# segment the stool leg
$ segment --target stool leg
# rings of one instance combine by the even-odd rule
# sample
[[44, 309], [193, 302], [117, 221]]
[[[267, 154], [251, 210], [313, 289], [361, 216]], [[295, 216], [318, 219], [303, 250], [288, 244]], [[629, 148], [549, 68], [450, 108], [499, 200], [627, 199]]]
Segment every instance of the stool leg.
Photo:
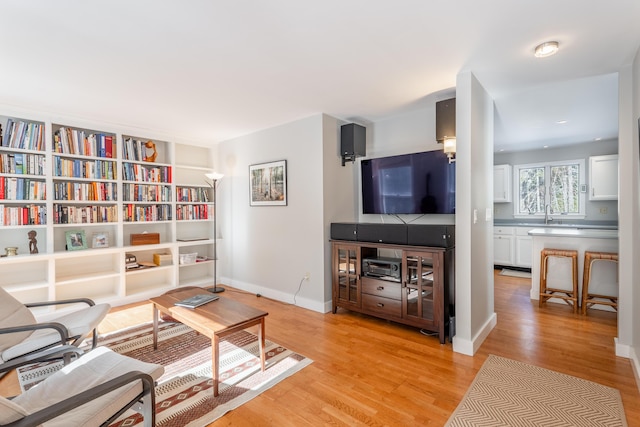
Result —
[[540, 275], [539, 306], [540, 308], [546, 301], [546, 297], [544, 296], [546, 289], [546, 256], [543, 250], [541, 254], [540, 269]]
[[586, 254], [584, 262], [583, 277], [582, 300], [581, 304], [582, 314], [586, 316], [587, 310], [588, 289], [589, 285], [590, 277], [591, 262], [592, 262], [590, 254]]
[[573, 310], [574, 314], [578, 312], [579, 299], [578, 292], [578, 276], [577, 255], [572, 256], [573, 284]]

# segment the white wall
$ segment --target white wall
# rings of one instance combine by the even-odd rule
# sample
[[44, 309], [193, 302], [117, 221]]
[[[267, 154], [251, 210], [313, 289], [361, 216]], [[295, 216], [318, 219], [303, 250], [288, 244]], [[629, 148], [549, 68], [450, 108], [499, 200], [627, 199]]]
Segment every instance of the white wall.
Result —
[[456, 124], [457, 150], [456, 189], [456, 334], [453, 339], [453, 351], [471, 355], [475, 353], [496, 323], [496, 315], [494, 311], [493, 274], [493, 134], [494, 112], [493, 101], [471, 72], [464, 72], [457, 75], [456, 96]]
[[[319, 114], [310, 117], [228, 141], [219, 145], [217, 169], [225, 175], [220, 183], [218, 193], [219, 231], [218, 261], [219, 282], [286, 302], [294, 303], [294, 296], [300, 287], [296, 300], [297, 305], [321, 312], [326, 311], [326, 299], [330, 291], [326, 287], [331, 280], [325, 276], [327, 270], [325, 263], [327, 241], [325, 228], [322, 195], [324, 191], [322, 156], [324, 152], [323, 134], [326, 118]], [[269, 162], [278, 160], [287, 160], [288, 206], [270, 206], [250, 207], [249, 202], [249, 165]], [[310, 273], [310, 280], [300, 283], [306, 272]]]
[[332, 290], [331, 261], [331, 247], [328, 243], [330, 239], [330, 223], [335, 222], [356, 222], [358, 215], [357, 176], [354, 172], [357, 165], [349, 162], [342, 166], [339, 147], [340, 139], [340, 127], [343, 123], [332, 117], [323, 115], [323, 203], [325, 252], [324, 256], [325, 276], [325, 293], [324, 300], [328, 303], [324, 311], [328, 312], [331, 308]]
[[636, 378], [640, 383], [640, 333], [640, 289], [639, 285], [640, 267], [637, 261], [640, 256], [640, 207], [639, 150], [638, 119], [640, 115], [640, 49], [636, 54], [633, 64], [620, 70], [619, 105], [619, 150], [620, 160], [619, 241], [619, 267], [620, 279], [618, 323], [618, 335], [616, 349], [616, 355], [630, 357], [635, 368]]
[[[588, 184], [589, 164], [589, 157], [599, 155], [618, 154], [618, 139], [610, 139], [612, 140], [594, 141], [555, 148], [499, 153], [494, 153], [494, 165], [507, 164], [513, 165], [577, 159], [585, 159], [585, 178]], [[618, 207], [616, 201], [590, 201], [587, 196], [586, 201], [586, 221], [605, 221], [618, 223]], [[514, 209], [513, 203], [494, 203], [494, 219], [513, 219]], [[605, 207], [606, 214], [601, 212]]]

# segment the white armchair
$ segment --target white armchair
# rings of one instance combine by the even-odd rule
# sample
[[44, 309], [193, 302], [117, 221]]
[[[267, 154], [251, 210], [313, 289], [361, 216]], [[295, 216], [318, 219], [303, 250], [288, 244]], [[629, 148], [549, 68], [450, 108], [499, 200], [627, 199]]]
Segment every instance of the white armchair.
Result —
[[[106, 315], [111, 307], [107, 304], [95, 304], [91, 299], [80, 299], [24, 304], [17, 300], [0, 286], [0, 376], [14, 368], [38, 360], [43, 360], [44, 356], [59, 357], [63, 355], [78, 354], [82, 353], [77, 347], [82, 343], [84, 339], [93, 334], [93, 348], [97, 342], [97, 335], [96, 328]], [[32, 307], [63, 304], [82, 304], [87, 306], [80, 309], [60, 316], [49, 322], [38, 323], [30, 309]], [[70, 357], [65, 357], [67, 363]]]
[[129, 408], [139, 412], [143, 415], [145, 427], [153, 427], [155, 423], [155, 381], [164, 373], [164, 368], [160, 365], [143, 362], [114, 352], [105, 347], [99, 347], [72, 362], [27, 391], [11, 400], [0, 397], [0, 426], [9, 427], [53, 427], [108, 426]]

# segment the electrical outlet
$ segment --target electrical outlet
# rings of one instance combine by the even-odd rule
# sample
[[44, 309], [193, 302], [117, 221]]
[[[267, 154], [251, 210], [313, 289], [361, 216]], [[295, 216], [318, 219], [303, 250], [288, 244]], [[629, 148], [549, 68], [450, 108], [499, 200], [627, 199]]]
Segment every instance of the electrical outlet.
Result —
[[600, 214], [605, 215], [608, 213], [608, 208], [606, 207], [601, 207], [600, 210]]
[[310, 273], [308, 272], [306, 272], [304, 276], [304, 280], [309, 281], [310, 279]]

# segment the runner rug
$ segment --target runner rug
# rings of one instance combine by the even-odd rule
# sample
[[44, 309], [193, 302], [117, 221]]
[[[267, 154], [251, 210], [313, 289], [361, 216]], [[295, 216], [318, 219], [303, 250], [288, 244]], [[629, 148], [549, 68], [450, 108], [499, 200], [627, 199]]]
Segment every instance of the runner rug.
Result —
[[[160, 324], [158, 350], [154, 352], [152, 341], [152, 325], [148, 324], [117, 332], [101, 338], [99, 345], [104, 345], [120, 353], [143, 361], [161, 364], [165, 367], [165, 373], [158, 381], [156, 389], [156, 427], [188, 426], [199, 427], [207, 425], [231, 410], [238, 407], [289, 376], [309, 365], [313, 361], [266, 339], [266, 368], [264, 372], [260, 370], [258, 337], [244, 330], [226, 337], [220, 344], [220, 375], [219, 396], [214, 398], [211, 362], [211, 340], [180, 323], [164, 322]], [[18, 377], [21, 387], [28, 389], [60, 367], [55, 364], [36, 364], [19, 370]], [[142, 425], [142, 417], [131, 410], [110, 427], [120, 427]]]
[[490, 355], [481, 368], [463, 399], [448, 421], [446, 427], [475, 426], [509, 426], [513, 427], [530, 426], [627, 426], [620, 394], [618, 390], [589, 381], [494, 355]]

